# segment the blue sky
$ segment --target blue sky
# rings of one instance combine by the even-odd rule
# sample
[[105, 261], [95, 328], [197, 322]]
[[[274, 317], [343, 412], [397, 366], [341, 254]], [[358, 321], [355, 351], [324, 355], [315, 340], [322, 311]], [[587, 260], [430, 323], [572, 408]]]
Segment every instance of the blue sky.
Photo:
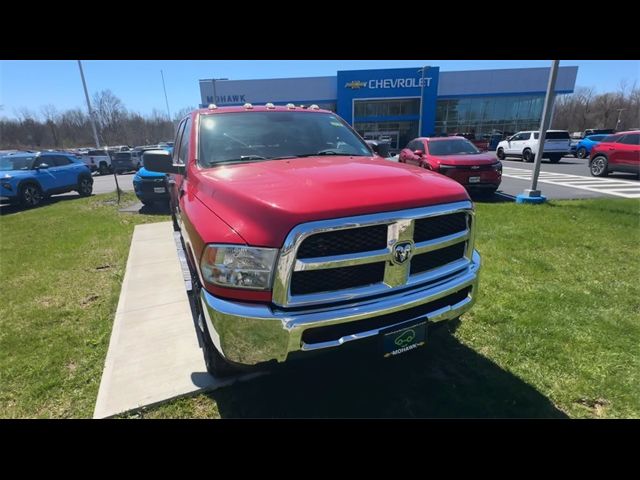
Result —
[[[205, 78], [247, 79], [335, 75], [337, 70], [413, 67], [421, 65], [439, 66], [441, 71], [468, 70], [500, 68], [517, 68], [549, 66], [550, 60], [468, 60], [445, 61], [441, 60], [396, 60], [336, 61], [327, 60], [287, 61], [244, 60], [240, 61], [199, 61], [187, 60], [147, 61], [128, 60], [124, 61], [83, 61], [84, 71], [90, 93], [109, 88], [121, 99], [129, 110], [149, 114], [154, 108], [166, 112], [160, 69], [164, 72], [170, 109], [173, 114], [180, 109], [189, 106], [197, 106], [200, 101], [198, 79]], [[0, 116], [14, 117], [16, 109], [26, 107], [37, 113], [43, 105], [52, 104], [60, 110], [76, 107], [85, 108], [84, 98], [77, 62], [73, 60], [58, 60], [30, 61], [0, 61]], [[579, 66], [576, 86], [592, 86], [599, 92], [614, 91], [621, 80], [626, 79], [630, 85], [636, 79], [640, 85], [640, 60], [562, 60], [561, 66], [575, 65]]]

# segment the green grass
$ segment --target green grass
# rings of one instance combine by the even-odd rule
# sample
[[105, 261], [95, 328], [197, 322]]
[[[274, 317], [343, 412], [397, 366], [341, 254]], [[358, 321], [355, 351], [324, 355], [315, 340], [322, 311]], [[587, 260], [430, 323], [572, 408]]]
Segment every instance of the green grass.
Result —
[[[601, 199], [578, 201], [559, 201], [540, 206], [525, 206], [508, 203], [477, 204], [477, 246], [483, 257], [479, 301], [462, 319], [431, 332], [425, 350], [390, 360], [381, 360], [375, 344], [353, 345], [354, 351], [344, 351], [282, 368], [270, 374], [202, 395], [177, 400], [122, 417], [133, 418], [324, 417], [570, 417], [607, 418], [640, 417], [640, 202], [633, 200]], [[99, 195], [90, 199], [76, 199], [0, 218], [0, 271], [3, 281], [0, 326], [0, 417], [90, 417], [93, 410], [134, 223], [168, 219], [119, 213]]]
[[[2, 281], [0, 298], [0, 418], [28, 417], [91, 417], [99, 385], [133, 230], [135, 224], [168, 220], [169, 216], [157, 216], [120, 213], [113, 194], [82, 198], [72, 197], [54, 202], [32, 210], [22, 211], [14, 209], [0, 218], [0, 277]], [[134, 200], [133, 194], [126, 194], [121, 207]]]
[[483, 259], [479, 298], [474, 308], [459, 321], [433, 332], [423, 353], [385, 361], [372, 360], [377, 353], [373, 345], [357, 353], [346, 353], [284, 369], [258, 379], [142, 411], [131, 416], [147, 418], [210, 417], [442, 417], [640, 418], [640, 202], [633, 200], [599, 199], [579, 201], [556, 201], [538, 207], [501, 203], [477, 204], [477, 247]]

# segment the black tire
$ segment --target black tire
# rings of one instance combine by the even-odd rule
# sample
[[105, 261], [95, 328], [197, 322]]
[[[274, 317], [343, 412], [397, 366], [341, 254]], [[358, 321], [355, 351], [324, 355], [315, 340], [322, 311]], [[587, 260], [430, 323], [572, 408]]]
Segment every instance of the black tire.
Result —
[[506, 158], [503, 148], [499, 148], [496, 153], [498, 159], [503, 160]]
[[79, 177], [77, 189], [76, 191], [78, 192], [80, 196], [84, 197], [92, 195], [93, 182], [92, 178], [88, 175], [84, 175]]
[[522, 154], [522, 158], [524, 162], [529, 163], [533, 162], [535, 160], [535, 156], [532, 152], [531, 149], [528, 148], [524, 150]]
[[576, 152], [576, 157], [582, 159], [586, 158], [587, 157], [587, 153], [586, 148], [582, 147], [580, 147]]
[[592, 176], [597, 177], [606, 177], [608, 174], [608, 161], [606, 157], [602, 155], [597, 155], [590, 161], [589, 166], [590, 172]]
[[197, 325], [201, 326], [202, 346], [203, 354], [207, 371], [214, 377], [226, 377], [238, 374], [239, 370], [235, 367], [227, 362], [214, 345], [209, 332], [200, 301], [200, 292], [199, 279], [195, 276], [191, 270], [191, 278], [193, 289], [192, 294], [194, 295], [195, 309], [197, 317]]
[[101, 162], [98, 168], [98, 170], [101, 175], [106, 175], [108, 172], [109, 174], [109, 168], [106, 163], [107, 162]]
[[37, 206], [41, 203], [44, 198], [44, 195], [40, 186], [34, 183], [27, 183], [20, 186], [19, 197], [19, 202], [22, 207], [28, 208], [32, 208]]
[[172, 222], [173, 226], [173, 230], [177, 232], [178, 231], [180, 231], [180, 227], [178, 222], [177, 220], [177, 216], [175, 210], [171, 204], [170, 202], [171, 214]]
[[227, 377], [236, 375], [240, 372], [226, 361], [222, 355], [218, 352], [211, 339], [206, 322], [203, 318], [204, 332], [202, 332], [203, 346], [203, 354], [207, 371], [214, 377]]
[[552, 156], [549, 158], [550, 162], [551, 163], [559, 163], [562, 157], [558, 156]]

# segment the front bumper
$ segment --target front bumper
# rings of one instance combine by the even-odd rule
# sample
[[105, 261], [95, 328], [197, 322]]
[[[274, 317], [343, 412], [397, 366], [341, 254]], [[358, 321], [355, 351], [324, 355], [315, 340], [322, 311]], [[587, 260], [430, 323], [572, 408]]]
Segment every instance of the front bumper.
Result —
[[[348, 342], [375, 336], [381, 329], [416, 318], [427, 316], [430, 322], [438, 322], [456, 318], [471, 308], [476, 299], [481, 260], [478, 252], [474, 251], [471, 261], [461, 270], [454, 275], [424, 286], [384, 297], [331, 307], [285, 310], [262, 304], [258, 305], [225, 300], [214, 296], [202, 289], [200, 298], [211, 339], [219, 351], [231, 362], [247, 365], [254, 365], [271, 361], [284, 362], [290, 353], [338, 347]], [[316, 343], [304, 343], [303, 334], [307, 330], [362, 321], [366, 325], [369, 321], [387, 315], [395, 320], [379, 328], [364, 328], [360, 331], [327, 341]], [[464, 298], [451, 305], [442, 306], [442, 299], [466, 289], [468, 293]], [[421, 312], [419, 316], [411, 316], [418, 306]], [[431, 302], [435, 305], [433, 310], [428, 309]], [[410, 312], [405, 316], [401, 316], [404, 311]]]

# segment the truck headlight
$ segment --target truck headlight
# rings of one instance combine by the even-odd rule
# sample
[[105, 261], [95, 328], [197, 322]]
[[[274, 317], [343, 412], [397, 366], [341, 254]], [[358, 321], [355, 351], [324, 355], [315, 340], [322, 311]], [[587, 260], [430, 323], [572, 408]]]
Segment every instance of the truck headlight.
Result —
[[221, 245], [208, 245], [203, 252], [201, 263], [201, 272], [204, 280], [209, 283], [223, 287], [259, 290], [270, 290], [278, 250], [271, 248], [261, 248], [241, 246]]

